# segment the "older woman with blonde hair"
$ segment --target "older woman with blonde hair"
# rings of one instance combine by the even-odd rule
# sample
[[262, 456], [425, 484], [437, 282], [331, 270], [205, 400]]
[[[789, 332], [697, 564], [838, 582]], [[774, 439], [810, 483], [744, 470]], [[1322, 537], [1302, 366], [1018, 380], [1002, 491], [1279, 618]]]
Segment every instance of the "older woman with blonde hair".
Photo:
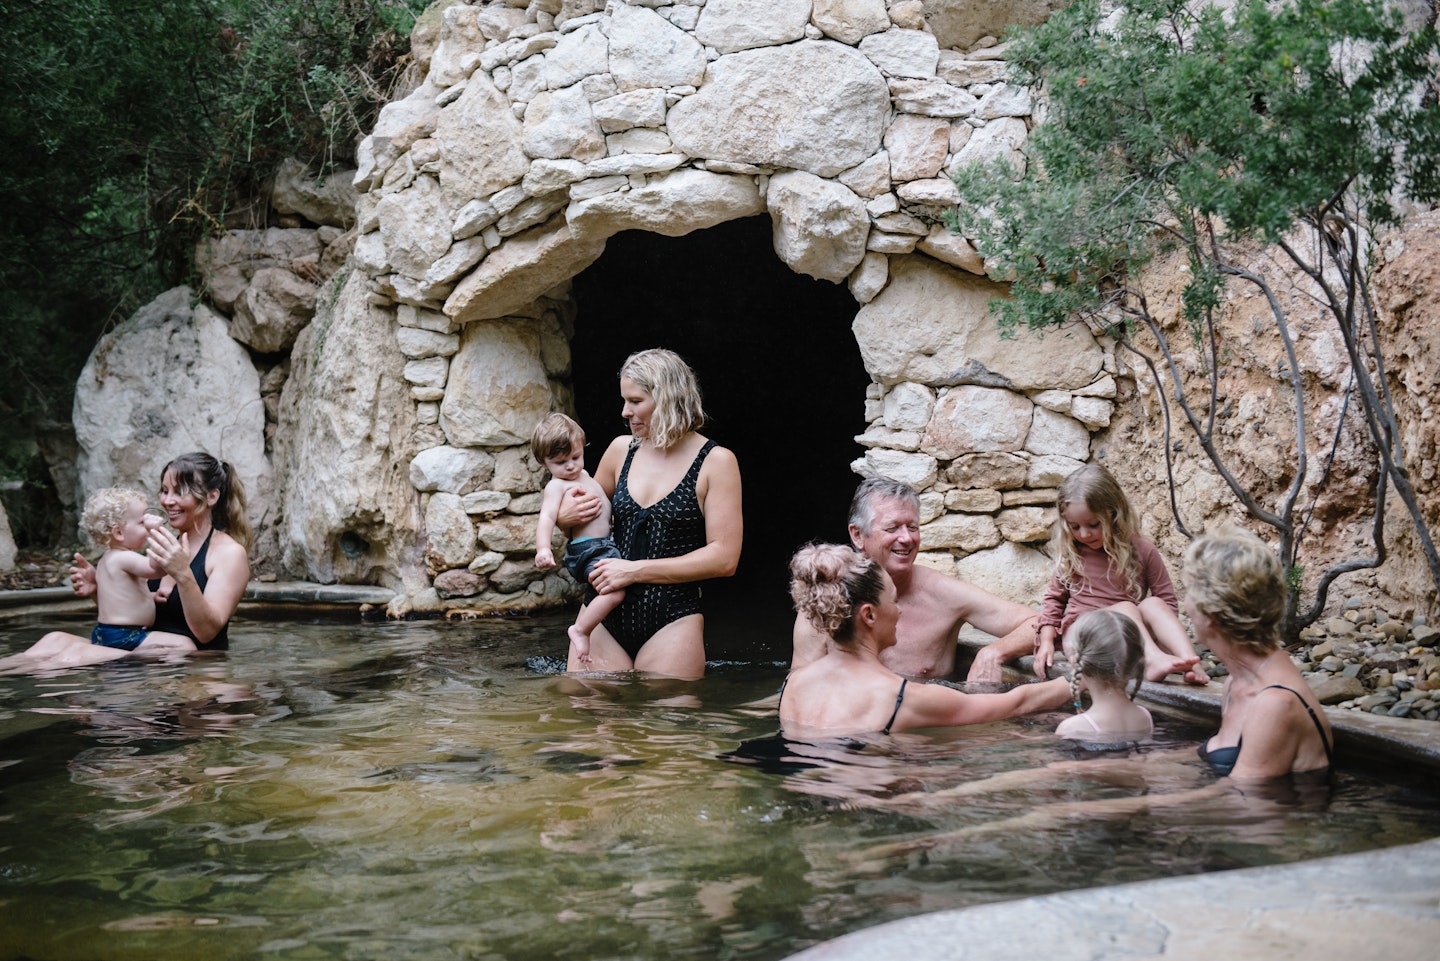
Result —
[[[590, 575], [590, 584], [600, 594], [625, 589], [626, 599], [591, 635], [589, 670], [612, 671], [633, 669], [680, 678], [699, 678], [705, 670], [700, 581], [733, 575], [738, 565], [742, 539], [740, 471], [733, 453], [700, 434], [706, 418], [693, 369], [676, 353], [660, 348], [633, 353], [621, 368], [619, 382], [623, 416], [630, 430], [610, 443], [593, 476], [613, 502], [613, 538], [623, 558], [600, 559]], [[559, 524], [567, 529], [592, 518], [599, 512], [599, 499], [578, 490], [560, 505]], [[572, 649], [569, 670], [582, 669]]]
[[1192, 541], [1185, 555], [1182, 578], [1186, 593], [1186, 610], [1198, 642], [1210, 648], [1228, 670], [1222, 701], [1222, 721], [1219, 731], [1199, 748], [1200, 756], [1218, 773], [1238, 778], [1260, 778], [1322, 770], [1330, 766], [1334, 737], [1322, 706], [1282, 646], [1278, 632], [1285, 600], [1283, 570], [1277, 554], [1255, 535], [1232, 525]]
[[1021, 685], [999, 694], [968, 694], [943, 685], [912, 683], [880, 662], [881, 652], [894, 645], [899, 614], [894, 583], [879, 564], [849, 547], [835, 544], [812, 544], [800, 549], [791, 560], [791, 595], [798, 612], [828, 638], [825, 655], [790, 674], [781, 692], [779, 715], [784, 733], [836, 735], [870, 733], [890, 734], [911, 729], [982, 723], [1033, 711], [1058, 708], [1070, 698], [1070, 683], [1063, 678]]

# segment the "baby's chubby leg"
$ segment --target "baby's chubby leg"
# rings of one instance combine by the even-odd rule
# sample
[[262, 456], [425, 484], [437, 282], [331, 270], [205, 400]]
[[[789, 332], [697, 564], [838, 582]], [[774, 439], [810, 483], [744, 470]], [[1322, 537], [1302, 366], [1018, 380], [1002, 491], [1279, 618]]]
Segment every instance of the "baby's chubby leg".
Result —
[[597, 596], [582, 608], [574, 625], [569, 628], [567, 632], [578, 659], [581, 663], [590, 663], [590, 635], [605, 618], [623, 602], [625, 595], [624, 589]]

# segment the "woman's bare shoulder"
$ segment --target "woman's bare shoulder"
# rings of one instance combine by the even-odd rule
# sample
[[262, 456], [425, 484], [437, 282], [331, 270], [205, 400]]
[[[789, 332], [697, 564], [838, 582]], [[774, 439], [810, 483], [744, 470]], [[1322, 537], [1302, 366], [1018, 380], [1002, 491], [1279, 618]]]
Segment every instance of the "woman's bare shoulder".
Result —
[[242, 562], [248, 567], [248, 553], [242, 544], [226, 532], [216, 530], [211, 539], [209, 556], [215, 558], [217, 562], [222, 561], [227, 564]]

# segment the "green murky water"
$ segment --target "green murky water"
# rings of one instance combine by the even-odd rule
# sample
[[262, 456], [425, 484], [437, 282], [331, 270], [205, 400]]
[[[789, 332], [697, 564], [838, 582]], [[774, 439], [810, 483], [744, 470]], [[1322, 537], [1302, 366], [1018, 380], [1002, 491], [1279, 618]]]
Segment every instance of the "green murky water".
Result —
[[[1192, 753], [1201, 729], [1160, 719], [1161, 740], [1133, 753], [1088, 754], [1051, 736], [1058, 714], [928, 735], [797, 746], [776, 740], [772, 698], [784, 671], [780, 664], [717, 664], [700, 683], [658, 683], [625, 676], [583, 685], [553, 673], [564, 650], [566, 617], [514, 621], [347, 624], [236, 621], [230, 654], [171, 663], [120, 662], [44, 677], [0, 678], [0, 958], [151, 959], [777, 959], [824, 939], [918, 913], [1097, 885], [1303, 859], [1417, 841], [1440, 832], [1436, 780], [1341, 771], [1331, 784], [1267, 799], [1214, 791], [1187, 802], [1130, 810], [1136, 801], [1214, 785]], [[0, 628], [0, 654], [22, 649], [42, 631], [37, 623]]]

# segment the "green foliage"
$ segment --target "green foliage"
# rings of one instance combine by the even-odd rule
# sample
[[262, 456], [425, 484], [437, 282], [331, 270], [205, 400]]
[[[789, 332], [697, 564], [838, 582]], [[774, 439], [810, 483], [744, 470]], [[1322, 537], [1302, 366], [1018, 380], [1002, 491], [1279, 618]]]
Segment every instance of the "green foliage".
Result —
[[[1298, 221], [1321, 217], [1337, 194], [1353, 186], [1373, 225], [1393, 222], [1392, 195], [1397, 188], [1420, 202], [1440, 200], [1440, 118], [1429, 90], [1437, 44], [1433, 27], [1408, 32], [1377, 0], [1242, 0], [1229, 12], [1172, 0], [1136, 0], [1108, 22], [1094, 0], [1081, 0], [1015, 40], [1016, 81], [1044, 91], [1048, 114], [1028, 141], [1029, 168], [1018, 180], [999, 167], [964, 170], [956, 177], [962, 197], [955, 224], [1015, 280], [1014, 300], [998, 307], [1002, 322], [1047, 326], [1124, 304], [1124, 281], [1170, 244], [1199, 249], [1239, 239], [1276, 240]], [[1185, 295], [1185, 311], [1193, 321], [1219, 295], [1214, 275], [1205, 275]]]
[[99, 335], [163, 289], [189, 279], [195, 239], [245, 212], [281, 159], [295, 155], [320, 170], [352, 160], [354, 147], [407, 63], [408, 32], [426, 0], [0, 0], [0, 130], [0, 291], [0, 335], [7, 348], [0, 356], [0, 481], [36, 478], [34, 437], [43, 424], [68, 421], [75, 378]]

